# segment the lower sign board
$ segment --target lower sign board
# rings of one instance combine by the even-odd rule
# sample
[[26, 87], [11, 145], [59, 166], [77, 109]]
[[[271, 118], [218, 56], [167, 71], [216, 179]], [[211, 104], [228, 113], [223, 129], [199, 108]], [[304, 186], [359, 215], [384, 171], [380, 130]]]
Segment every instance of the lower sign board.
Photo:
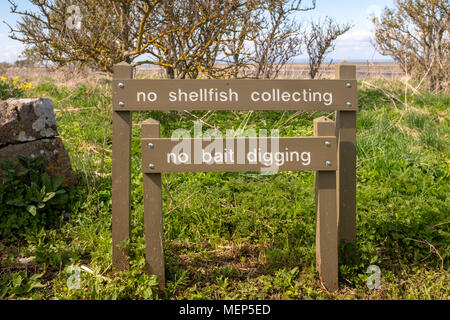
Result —
[[333, 171], [337, 168], [336, 137], [277, 137], [251, 138], [247, 137], [217, 138], [182, 138], [178, 139], [158, 138], [142, 138], [142, 157], [144, 173], [178, 172], [222, 172], [265, 171], [269, 172], [278, 171], [291, 171], [310, 170]]

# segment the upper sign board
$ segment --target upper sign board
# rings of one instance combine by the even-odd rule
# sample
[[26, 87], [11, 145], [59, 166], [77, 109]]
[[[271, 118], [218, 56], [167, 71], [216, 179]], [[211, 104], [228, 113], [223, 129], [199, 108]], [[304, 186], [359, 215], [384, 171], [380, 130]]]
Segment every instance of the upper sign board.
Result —
[[357, 110], [357, 84], [355, 80], [146, 80], [135, 79], [131, 80], [113, 80], [113, 107], [115, 111], [172, 110], [300, 110], [307, 111], [326, 110], [330, 111], [337, 110], [346, 110], [353, 111]]

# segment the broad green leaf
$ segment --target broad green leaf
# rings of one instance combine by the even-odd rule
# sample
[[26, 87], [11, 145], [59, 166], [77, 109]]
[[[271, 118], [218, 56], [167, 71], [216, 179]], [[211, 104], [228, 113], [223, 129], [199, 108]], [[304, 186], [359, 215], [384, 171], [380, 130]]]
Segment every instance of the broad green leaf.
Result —
[[43, 173], [45, 174], [42, 174], [41, 178], [43, 185], [46, 189], [47, 190], [51, 190], [52, 188], [52, 183], [50, 178], [48, 174], [47, 173]]
[[26, 204], [23, 199], [11, 199], [6, 202], [8, 205], [19, 206], [19, 207], [22, 206], [22, 207], [26, 205]]
[[51, 191], [56, 191], [61, 185], [64, 180], [64, 177], [62, 176], [57, 176], [53, 181], [53, 190]]
[[54, 192], [50, 192], [48, 193], [43, 197], [42, 201], [45, 202], [46, 202], [54, 197], [57, 194]]
[[37, 211], [36, 206], [30, 205], [28, 205], [26, 209], [28, 209], [26, 210], [34, 216], [36, 215]]

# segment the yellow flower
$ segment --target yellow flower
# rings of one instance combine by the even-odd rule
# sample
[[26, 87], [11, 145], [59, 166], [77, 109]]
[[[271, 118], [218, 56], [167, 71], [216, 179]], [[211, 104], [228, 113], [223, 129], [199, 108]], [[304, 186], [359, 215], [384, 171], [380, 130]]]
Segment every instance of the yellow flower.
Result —
[[2, 83], [3, 81], [4, 83], [7, 79], [3, 76], [1, 78]]
[[44, 92], [42, 95], [42, 97], [45, 97], [46, 96]]
[[17, 81], [18, 79], [17, 75], [14, 79], [14, 81]]
[[16, 85], [17, 83], [17, 81], [15, 79], [12, 83], [14, 84], [12, 85]]
[[32, 84], [28, 82], [25, 82], [21, 84], [22, 88], [26, 90], [31, 88], [32, 86]]

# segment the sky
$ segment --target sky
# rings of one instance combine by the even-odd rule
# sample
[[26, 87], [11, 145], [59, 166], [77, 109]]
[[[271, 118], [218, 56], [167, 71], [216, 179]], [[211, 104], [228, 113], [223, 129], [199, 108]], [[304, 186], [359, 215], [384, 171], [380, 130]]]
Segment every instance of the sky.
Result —
[[[370, 14], [379, 15], [385, 6], [393, 7], [393, 0], [316, 0], [316, 9], [297, 13], [294, 19], [307, 22], [311, 19], [322, 19], [328, 16], [333, 18], [340, 23], [350, 23], [354, 25], [349, 31], [337, 39], [335, 51], [330, 54], [328, 58], [337, 61], [345, 60], [352, 61], [390, 61], [390, 58], [383, 56], [376, 52], [371, 42], [373, 35], [373, 26], [369, 19]], [[0, 0], [0, 62], [13, 62], [18, 59], [20, 54], [24, 48], [20, 42], [8, 38], [9, 28], [4, 22], [14, 26], [18, 17], [10, 12], [9, 8], [10, 6], [7, 0]], [[21, 9], [32, 8], [28, 0], [14, 0]], [[303, 0], [302, 6], [307, 7], [311, 7], [313, 0]], [[305, 55], [295, 57], [295, 61], [303, 61], [308, 57]]]

